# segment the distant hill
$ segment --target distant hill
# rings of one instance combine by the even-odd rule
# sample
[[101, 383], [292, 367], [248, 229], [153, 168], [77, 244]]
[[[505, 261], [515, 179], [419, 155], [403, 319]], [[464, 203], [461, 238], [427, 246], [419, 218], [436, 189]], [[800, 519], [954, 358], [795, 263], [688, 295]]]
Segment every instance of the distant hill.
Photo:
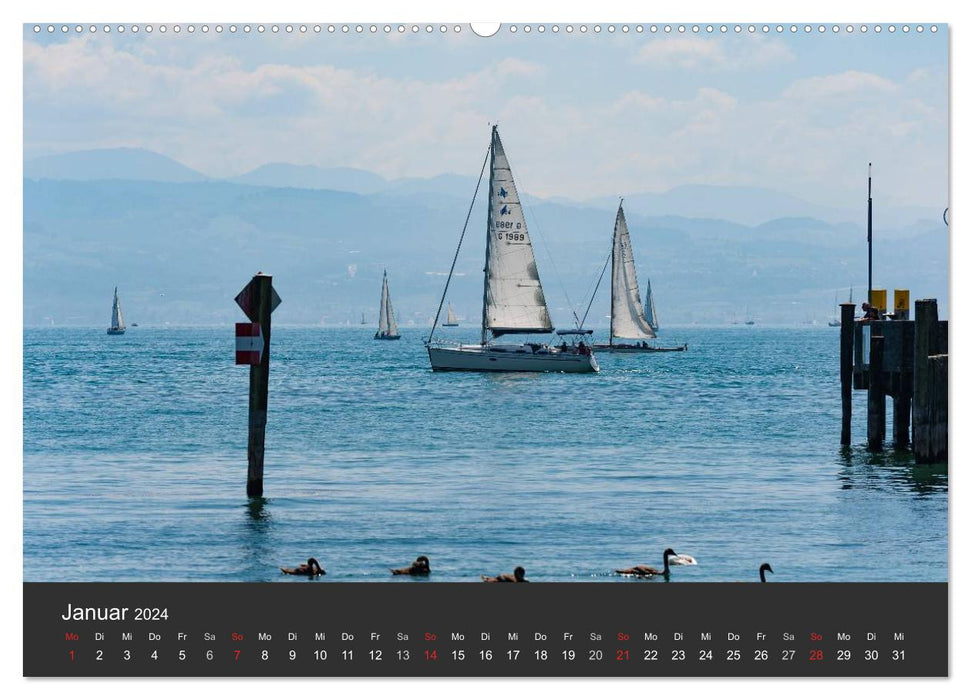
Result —
[[285, 187], [309, 189], [323, 189], [368, 194], [379, 191], [387, 187], [388, 183], [384, 178], [371, 172], [352, 168], [323, 168], [311, 165], [295, 165], [284, 163], [269, 163], [229, 180], [244, 184], [274, 187]]
[[152, 151], [138, 148], [114, 148], [78, 151], [35, 158], [24, 162], [24, 177], [31, 179], [82, 180], [102, 180], [106, 179], [141, 180], [164, 182], [205, 182], [208, 177], [168, 157]]
[[[80, 181], [24, 179], [23, 323], [106, 324], [114, 285], [118, 285], [129, 323], [230, 323], [241, 315], [231, 299], [256, 270], [269, 271], [284, 302], [273, 317], [277, 323], [357, 323], [362, 313], [374, 320], [383, 270], [387, 268], [395, 307], [403, 323], [427, 324], [436, 309], [466, 213], [469, 197], [410, 197], [391, 190], [365, 195], [327, 190], [252, 186], [224, 181], [182, 183], [123, 180]], [[650, 277], [662, 323], [719, 323], [748, 308], [760, 323], [800, 323], [813, 317], [822, 321], [831, 315], [834, 293], [845, 299], [850, 284], [862, 289], [866, 279], [866, 228], [792, 216], [751, 226], [718, 219], [646, 215], [630, 206], [627, 217], [641, 284]], [[538, 264], [555, 323], [568, 326], [571, 313], [567, 299], [581, 311], [609, 253], [614, 217], [609, 209], [546, 200], [534, 202], [526, 212]], [[946, 305], [948, 278], [948, 239], [942, 222], [927, 221], [901, 230], [884, 229], [874, 248], [875, 284], [911, 289], [912, 298], [937, 297]], [[481, 313], [485, 209], [481, 196], [474, 210], [448, 298], [461, 318], [477, 319]], [[610, 306], [606, 288], [602, 286], [589, 318], [601, 323]]]
[[[771, 188], [691, 184], [678, 186], [661, 193], [633, 193], [625, 196], [627, 214], [658, 217], [669, 216], [730, 221], [753, 227], [779, 219], [818, 219], [832, 224], [865, 222], [865, 201], [861, 201], [859, 208], [850, 210], [822, 206]], [[269, 163], [227, 181], [253, 186], [337, 191], [368, 195], [381, 193], [396, 197], [457, 198], [470, 201], [477, 180], [470, 175], [444, 174], [426, 178], [403, 178], [388, 180], [375, 173], [354, 168]], [[198, 182], [212, 179], [163, 155], [142, 149], [118, 148], [74, 152], [28, 160], [24, 164], [24, 176], [29, 179], [90, 180], [116, 179], [167, 182]], [[909, 226], [925, 227], [929, 221], [939, 221], [941, 212], [929, 207], [896, 206], [892, 203], [877, 202], [875, 210], [875, 229], [899, 231]], [[541, 198], [523, 192], [524, 201], [531, 207], [544, 202], [616, 211], [616, 197], [600, 197], [582, 202], [556, 196]]]

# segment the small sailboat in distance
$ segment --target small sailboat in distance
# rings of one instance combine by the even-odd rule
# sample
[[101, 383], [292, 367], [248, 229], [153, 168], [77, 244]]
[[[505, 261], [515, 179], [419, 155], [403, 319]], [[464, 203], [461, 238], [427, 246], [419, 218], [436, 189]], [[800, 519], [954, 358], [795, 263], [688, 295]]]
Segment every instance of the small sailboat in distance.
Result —
[[656, 334], [659, 330], [659, 326], [652, 291], [650, 278], [647, 282], [647, 287], [644, 304], [645, 317], [647, 322], [650, 327]]
[[126, 329], [119, 299], [117, 287], [115, 287], [112, 309], [111, 324], [107, 331], [107, 335], [121, 335], [125, 333]]
[[459, 324], [452, 307], [450, 302], [447, 307], [446, 321], [441, 325], [444, 327], [457, 327]]
[[[834, 314], [832, 319], [828, 322], [828, 326], [833, 327], [841, 327], [841, 319], [839, 311], [839, 307], [837, 302], [837, 298], [834, 294]], [[852, 303], [853, 289], [851, 285], [850, 290], [848, 303]]]
[[401, 338], [398, 333], [397, 322], [393, 310], [390, 298], [387, 276], [386, 270], [384, 273], [379, 313], [379, 327], [373, 339], [384, 340], [396, 340]]
[[[650, 352], [683, 351], [687, 349], [687, 345], [666, 348], [650, 345], [645, 341], [656, 338], [656, 332], [645, 312], [645, 308], [641, 302], [629, 232], [621, 201], [616, 215], [611, 256], [611, 297], [610, 336], [608, 344], [595, 344], [595, 349], [616, 352]], [[648, 298], [651, 302], [651, 320], [656, 319], [653, 309], [652, 295], [648, 290]], [[615, 338], [639, 341], [635, 343], [614, 343]]]
[[[492, 126], [490, 145], [480, 173], [480, 183], [487, 163], [490, 167], [484, 273], [483, 306], [480, 343], [457, 345], [434, 341], [431, 335], [425, 343], [433, 371], [497, 371], [586, 373], [600, 371], [591, 347], [582, 341], [574, 345], [555, 346], [540, 342], [496, 342], [503, 335], [552, 334], [553, 328], [516, 184], [496, 126]], [[454, 269], [454, 260], [432, 329], [434, 333]], [[462, 242], [460, 237], [456, 258]]]
[[365, 325], [367, 324], [364, 312], [362, 311], [360, 323], [360, 325]]

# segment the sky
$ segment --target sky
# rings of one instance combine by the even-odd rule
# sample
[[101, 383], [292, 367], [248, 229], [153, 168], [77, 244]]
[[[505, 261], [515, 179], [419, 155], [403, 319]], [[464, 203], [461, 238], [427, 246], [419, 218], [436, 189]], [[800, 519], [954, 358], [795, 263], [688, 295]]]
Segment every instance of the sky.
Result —
[[511, 31], [508, 24], [493, 38], [479, 38], [468, 30], [441, 32], [362, 32], [298, 32], [183, 32], [97, 33], [24, 30], [24, 158], [92, 148], [141, 147], [162, 153], [213, 177], [232, 177], [269, 162], [356, 167], [388, 177], [427, 177], [448, 172], [476, 176], [488, 143], [489, 123], [497, 121], [521, 188], [538, 195], [578, 199], [667, 190], [685, 183], [771, 187], [828, 207], [858, 204], [870, 160], [881, 193], [898, 205], [944, 207], [948, 196], [948, 30], [916, 32], [827, 32], [756, 31], [697, 33], [631, 31], [567, 33], [563, 23], [559, 32]]

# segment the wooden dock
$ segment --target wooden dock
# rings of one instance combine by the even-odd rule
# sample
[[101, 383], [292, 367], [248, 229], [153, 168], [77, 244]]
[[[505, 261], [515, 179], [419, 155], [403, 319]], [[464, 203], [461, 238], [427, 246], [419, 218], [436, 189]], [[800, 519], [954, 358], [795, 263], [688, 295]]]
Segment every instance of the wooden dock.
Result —
[[882, 450], [886, 439], [886, 397], [891, 396], [893, 409], [892, 444], [897, 450], [912, 447], [917, 463], [947, 462], [948, 366], [948, 322], [939, 320], [935, 298], [915, 301], [915, 320], [855, 320], [855, 304], [841, 303], [840, 373], [842, 401], [841, 445], [850, 445], [852, 428], [852, 391], [867, 390], [867, 447], [875, 451]]

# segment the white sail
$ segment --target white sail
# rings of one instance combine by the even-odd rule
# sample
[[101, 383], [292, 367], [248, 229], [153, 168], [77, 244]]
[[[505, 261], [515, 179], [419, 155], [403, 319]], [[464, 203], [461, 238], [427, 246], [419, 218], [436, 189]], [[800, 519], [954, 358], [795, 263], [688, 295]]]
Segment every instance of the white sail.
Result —
[[614, 232], [612, 262], [611, 337], [630, 339], [647, 339], [657, 337], [645, 316], [644, 309], [641, 302], [629, 234], [622, 206], [618, 208]]
[[117, 291], [117, 287], [115, 286], [112, 310], [111, 327], [113, 329], [125, 329], [123, 316]]
[[449, 303], [447, 308], [447, 312], [446, 325], [458, 325], [457, 319], [453, 309]]
[[384, 336], [394, 336], [398, 335], [397, 323], [393, 311], [389, 291], [386, 271], [384, 272], [379, 313], [379, 325], [378, 334]]
[[647, 290], [645, 296], [644, 308], [646, 320], [651, 329], [656, 333], [659, 328], [650, 279], [648, 279]]
[[521, 205], [508, 160], [504, 151], [495, 125], [492, 130], [490, 189], [488, 212], [483, 321], [483, 334], [489, 329], [496, 336], [506, 333], [528, 333], [551, 332], [553, 328], [539, 276]]

